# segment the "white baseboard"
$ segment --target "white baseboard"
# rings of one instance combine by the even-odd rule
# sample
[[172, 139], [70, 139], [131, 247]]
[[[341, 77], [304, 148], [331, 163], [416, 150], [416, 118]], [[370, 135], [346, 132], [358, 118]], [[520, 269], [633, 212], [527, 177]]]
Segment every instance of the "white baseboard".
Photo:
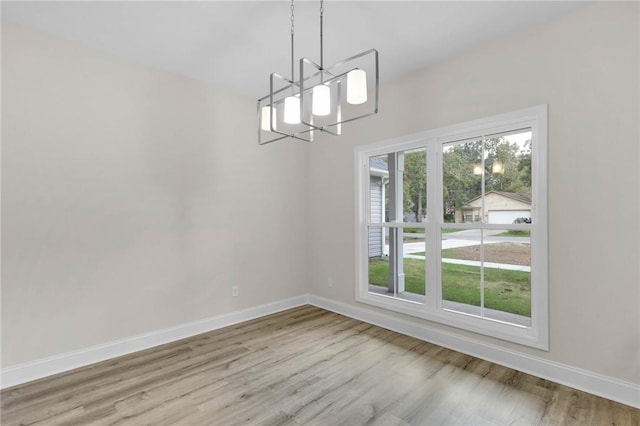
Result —
[[0, 388], [5, 388], [149, 348], [306, 304], [312, 305], [451, 349], [568, 386], [640, 409], [640, 385], [627, 382], [508, 349], [475, 339], [469, 338], [429, 326], [408, 321], [383, 313], [335, 301], [315, 295], [304, 295], [242, 310], [141, 335], [6, 368], [1, 370]]
[[6, 388], [59, 373], [146, 349], [192, 336], [299, 306], [308, 304], [309, 298], [308, 294], [296, 297], [274, 302], [197, 321], [95, 346], [1, 369], [0, 378], [0, 388]]
[[393, 316], [343, 303], [315, 295], [309, 295], [309, 304], [406, 335], [470, 355], [564, 385], [634, 407], [640, 408], [640, 384], [631, 383], [530, 355], [508, 349], [485, 342], [452, 333], [423, 324], [419, 324], [401, 319]]

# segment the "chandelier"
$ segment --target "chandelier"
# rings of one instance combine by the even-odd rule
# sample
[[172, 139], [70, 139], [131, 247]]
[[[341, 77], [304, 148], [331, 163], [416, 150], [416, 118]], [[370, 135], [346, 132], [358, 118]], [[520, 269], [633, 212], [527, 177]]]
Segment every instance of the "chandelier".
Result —
[[295, 29], [294, 22], [294, 4], [291, 0], [291, 11], [290, 46], [291, 60], [290, 79], [274, 72], [270, 74], [269, 93], [258, 100], [257, 104], [258, 128], [258, 143], [262, 145], [288, 138], [292, 138], [308, 142], [313, 141], [315, 131], [319, 131], [338, 136], [342, 134], [342, 125], [377, 113], [379, 80], [378, 67], [378, 53], [376, 49], [366, 50], [325, 68], [324, 64], [323, 27], [324, 9], [323, 0], [320, 1], [320, 64], [304, 57], [299, 60], [299, 79], [295, 79], [294, 42]]

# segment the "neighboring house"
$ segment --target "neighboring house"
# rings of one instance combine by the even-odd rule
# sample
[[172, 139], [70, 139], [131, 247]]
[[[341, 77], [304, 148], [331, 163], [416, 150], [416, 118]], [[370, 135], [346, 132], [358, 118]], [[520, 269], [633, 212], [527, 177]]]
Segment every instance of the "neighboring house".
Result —
[[[386, 214], [385, 209], [385, 185], [388, 181], [388, 164], [379, 157], [373, 157], [370, 160], [370, 217], [371, 222], [384, 222]], [[385, 234], [383, 228], [369, 228], [369, 258], [378, 257], [384, 255], [384, 240]]]
[[456, 222], [461, 223], [471, 223], [480, 222], [483, 217], [487, 224], [510, 224], [519, 218], [531, 219], [531, 198], [517, 193], [497, 191], [491, 191], [485, 194], [484, 203], [484, 214], [482, 211], [482, 198], [479, 196], [470, 200], [468, 204], [462, 207], [460, 211], [456, 211]]

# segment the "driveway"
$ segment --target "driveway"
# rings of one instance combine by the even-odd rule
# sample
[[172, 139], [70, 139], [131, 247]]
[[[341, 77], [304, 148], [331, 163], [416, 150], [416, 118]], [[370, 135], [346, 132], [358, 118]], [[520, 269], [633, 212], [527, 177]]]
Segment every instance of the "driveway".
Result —
[[[480, 230], [464, 230], [450, 233], [446, 233], [442, 235], [442, 249], [456, 248], [479, 245], [480, 243]], [[424, 255], [416, 255], [415, 253], [425, 253], [425, 241], [411, 242], [410, 237], [417, 238], [423, 238], [424, 234], [412, 234], [404, 233], [405, 241], [403, 245], [404, 258], [424, 259]], [[508, 242], [525, 243], [530, 243], [530, 238], [526, 237], [495, 236], [505, 231], [501, 230], [485, 230], [484, 243], [488, 244]], [[494, 268], [530, 272], [530, 267], [528, 266], [506, 264], [500, 263], [484, 262], [484, 266], [488, 268]], [[443, 262], [467, 265], [472, 266], [480, 266], [480, 262], [476, 261], [455, 259], [443, 258]], [[389, 251], [389, 245], [385, 244], [384, 251], [387, 255]]]

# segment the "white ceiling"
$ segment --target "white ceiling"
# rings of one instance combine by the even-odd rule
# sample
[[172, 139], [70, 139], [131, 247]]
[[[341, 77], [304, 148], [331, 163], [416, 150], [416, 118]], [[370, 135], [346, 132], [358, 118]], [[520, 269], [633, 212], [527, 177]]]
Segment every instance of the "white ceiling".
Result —
[[[21, 2], [2, 1], [2, 19], [13, 21], [150, 65], [225, 87], [256, 99], [268, 91], [269, 74], [274, 71], [286, 76], [290, 74], [290, 3], [286, 1], [75, 1]], [[496, 38], [540, 24], [582, 6], [586, 2], [544, 1], [523, 2], [481, 1], [353, 1], [327, 0], [325, 4], [325, 66], [373, 47], [380, 51], [380, 76], [382, 82], [391, 81], [418, 69], [471, 49]], [[295, 1], [296, 59], [304, 56], [319, 62], [319, 1]]]

